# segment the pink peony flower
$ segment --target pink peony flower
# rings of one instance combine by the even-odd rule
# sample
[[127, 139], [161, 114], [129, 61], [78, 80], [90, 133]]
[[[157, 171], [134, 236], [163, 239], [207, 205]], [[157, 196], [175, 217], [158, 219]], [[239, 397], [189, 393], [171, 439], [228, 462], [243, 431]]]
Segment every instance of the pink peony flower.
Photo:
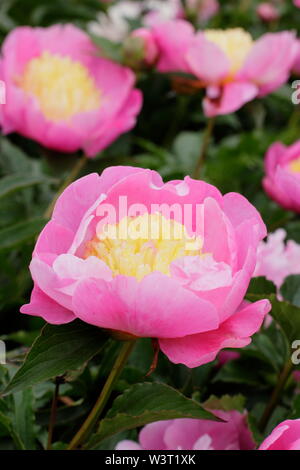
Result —
[[238, 352], [229, 350], [223, 350], [219, 353], [217, 367], [221, 367], [223, 366], [227, 363], [233, 360], [239, 359], [240, 358], [240, 354]]
[[280, 14], [276, 6], [271, 3], [267, 2], [264, 2], [259, 4], [256, 10], [257, 13], [260, 18], [265, 22], [272, 22], [277, 20], [280, 18]]
[[0, 123], [4, 133], [16, 132], [33, 139], [47, 147], [66, 152], [73, 152], [81, 148], [90, 158], [106, 147], [121, 134], [129, 130], [135, 125], [136, 117], [141, 107], [141, 93], [133, 88], [135, 79], [132, 71], [99, 56], [95, 47], [87, 35], [73, 25], [57, 25], [47, 28], [19, 27], [9, 34], [4, 42], [0, 62], [0, 78], [6, 83], [6, 104], [0, 108]]
[[300, 212], [300, 140], [288, 147], [279, 142], [272, 144], [267, 153], [265, 159], [265, 176], [263, 180], [263, 186], [268, 195], [280, 205], [286, 209], [291, 210], [296, 212]]
[[187, 6], [188, 8], [196, 13], [198, 18], [198, 21], [203, 23], [207, 22], [213, 17], [217, 14], [220, 8], [218, 0], [187, 0]]
[[208, 420], [194, 419], [178, 419], [154, 422], [145, 426], [139, 433], [139, 444], [133, 441], [127, 440], [122, 441], [117, 444], [116, 450], [252, 450], [255, 446], [246, 422], [247, 414], [234, 411], [226, 412], [218, 410], [212, 412], [217, 416], [227, 422], [217, 422]]
[[294, 0], [294, 5], [299, 8], [300, 8], [300, 0]]
[[246, 103], [257, 97], [261, 97], [275, 90], [287, 81], [297, 53], [297, 44], [294, 33], [289, 32], [269, 33], [254, 41], [249, 33], [240, 28], [224, 30], [207, 30], [195, 33], [191, 24], [183, 20], [177, 20], [153, 26], [153, 33], [156, 39], [160, 53], [160, 58], [158, 62], [158, 70], [162, 72], [183, 72], [195, 75], [198, 80], [198, 87], [206, 88], [206, 97], [203, 102], [205, 114], [210, 117], [222, 114], [227, 114], [237, 110]]
[[277, 426], [272, 432], [263, 442], [259, 448], [259, 450], [300, 450], [300, 419], [293, 420], [288, 420], [284, 421]]
[[259, 276], [263, 276], [274, 283], [279, 290], [286, 277], [293, 274], [300, 274], [300, 245], [290, 239], [285, 245], [284, 240], [286, 237], [286, 233], [284, 229], [279, 229], [275, 232], [269, 235], [267, 241], [261, 241], [258, 248], [257, 257], [257, 265], [254, 273], [254, 277]]
[[130, 37], [134, 38], [138, 38], [141, 42], [142, 52], [142, 59], [145, 64], [149, 66], [153, 65], [157, 59], [158, 55], [158, 49], [155, 41], [150, 31], [146, 28], [140, 28], [133, 31]]
[[175, 363], [182, 363], [192, 368], [213, 360], [222, 348], [243, 347], [251, 342], [251, 337], [260, 327], [271, 305], [267, 299], [250, 304], [243, 302], [256, 262], [257, 243], [266, 236], [266, 229], [256, 209], [240, 194], [230, 193], [224, 196], [212, 185], [186, 177], [183, 181], [171, 181], [164, 184], [159, 174], [153, 171], [129, 167], [110, 167], [100, 175], [94, 173], [80, 179], [68, 187], [58, 199], [51, 219], [41, 233], [35, 247], [30, 269], [35, 284], [30, 303], [20, 309], [24, 313], [40, 316], [50, 323], [57, 324], [67, 323], [77, 318], [96, 326], [140, 337], [158, 338], [161, 350]]

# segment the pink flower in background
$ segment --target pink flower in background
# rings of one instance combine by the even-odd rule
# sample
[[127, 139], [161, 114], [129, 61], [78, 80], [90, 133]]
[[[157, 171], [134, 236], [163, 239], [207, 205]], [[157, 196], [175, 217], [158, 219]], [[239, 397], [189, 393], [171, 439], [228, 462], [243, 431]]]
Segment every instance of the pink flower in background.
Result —
[[206, 88], [206, 96], [203, 103], [205, 114], [210, 117], [222, 114], [227, 114], [237, 110], [246, 103], [257, 97], [262, 97], [275, 90], [287, 81], [294, 63], [298, 48], [294, 33], [290, 32], [271, 33], [263, 35], [260, 39], [254, 41], [249, 33], [240, 28], [236, 28], [225, 30], [207, 30], [195, 33], [191, 24], [182, 20], [177, 20], [152, 27], [159, 48], [160, 56], [157, 67], [160, 72], [185, 72], [194, 75], [198, 80], [198, 87]]
[[182, 17], [183, 13], [181, 4], [181, 0], [167, 0], [163, 1], [159, 0], [144, 0], [143, 5], [147, 13], [143, 15], [142, 22], [147, 27], [151, 27], [158, 24], [163, 23], [166, 21], [171, 20]]
[[199, 23], [203, 23], [207, 22], [213, 17], [217, 14], [220, 8], [219, 3], [217, 0], [187, 0], [187, 5], [190, 10], [195, 12], [198, 18]]
[[300, 450], [300, 419], [293, 420], [288, 420], [284, 421], [277, 426], [272, 432], [263, 442], [259, 448], [259, 450]]
[[4, 42], [0, 62], [0, 79], [4, 81], [6, 86], [6, 105], [0, 107], [0, 122], [3, 133], [17, 132], [40, 143], [46, 147], [65, 152], [73, 152], [82, 148], [88, 157], [92, 157], [107, 146], [121, 134], [134, 127], [141, 105], [142, 99], [140, 91], [134, 89], [135, 77], [132, 71], [100, 56], [92, 42], [84, 32], [72, 25], [56, 25], [48, 28], [19, 27], [10, 33]]
[[[187, 177], [182, 181], [171, 181], [164, 184], [159, 174], [153, 171], [130, 167], [110, 167], [100, 175], [94, 173], [80, 179], [68, 187], [57, 201], [52, 217], [40, 235], [35, 247], [30, 269], [35, 284], [30, 303], [20, 309], [24, 313], [40, 316], [50, 323], [57, 324], [67, 323], [77, 318], [102, 328], [119, 331], [136, 337], [158, 338], [160, 347], [173, 363], [184, 363], [189, 367], [195, 367], [213, 360], [222, 348], [242, 348], [251, 342], [251, 337], [260, 327], [271, 306], [267, 299], [250, 304], [243, 301], [256, 264], [256, 253], [259, 241], [265, 237], [266, 229], [257, 210], [241, 194], [231, 193], [222, 196], [214, 186]], [[125, 198], [128, 210], [124, 211], [118, 205]], [[113, 209], [114, 215], [107, 219], [107, 209]]]
[[268, 195], [280, 205], [286, 209], [291, 210], [296, 212], [300, 212], [300, 140], [288, 147], [279, 142], [272, 144], [267, 153], [265, 159], [265, 176], [263, 180], [263, 186]]
[[140, 28], [133, 31], [130, 36], [132, 38], [137, 38], [140, 42], [142, 50], [142, 60], [146, 65], [151, 66], [154, 64], [157, 59], [158, 55], [158, 49], [155, 41], [150, 31], [146, 28]]
[[229, 350], [223, 350], [219, 353], [218, 357], [218, 361], [217, 366], [220, 367], [224, 366], [224, 365], [233, 360], [240, 358], [240, 354], [238, 352]]
[[284, 241], [286, 237], [286, 231], [283, 229], [278, 229], [273, 233], [268, 235], [267, 241], [260, 242], [257, 254], [257, 265], [254, 273], [254, 277], [259, 276], [263, 276], [274, 283], [279, 290], [287, 276], [294, 274], [300, 274], [300, 245], [290, 239], [285, 245]]
[[300, 8], [300, 0], [292, 0], [294, 1], [294, 5], [299, 8]]
[[256, 10], [256, 11], [258, 15], [263, 21], [268, 22], [272, 22], [277, 20], [280, 18], [280, 14], [278, 8], [276, 8], [276, 6], [269, 2], [264, 2], [259, 4]]
[[145, 426], [139, 433], [139, 443], [129, 440], [125, 440], [118, 443], [115, 450], [252, 450], [255, 446], [246, 422], [247, 416], [246, 412], [243, 414], [237, 411], [226, 412], [218, 410], [212, 412], [226, 422], [219, 422], [207, 420], [193, 419], [178, 419], [154, 422]]
[[[170, 20], [175, 20], [181, 18], [185, 18], [185, 12], [182, 6], [181, 0], [167, 0], [163, 1], [159, 0], [145, 0], [144, 5], [149, 11], [143, 18], [143, 23], [145, 26], [152, 27]], [[212, 17], [216, 15], [219, 10], [219, 2], [216, 0], [186, 0], [186, 9], [196, 17], [198, 23], [207, 23]]]

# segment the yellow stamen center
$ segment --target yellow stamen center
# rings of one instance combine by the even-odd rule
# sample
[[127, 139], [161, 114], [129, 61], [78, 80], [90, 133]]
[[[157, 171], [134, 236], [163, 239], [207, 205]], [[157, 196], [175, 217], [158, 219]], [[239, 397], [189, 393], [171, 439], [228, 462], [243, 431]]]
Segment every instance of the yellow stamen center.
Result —
[[231, 76], [241, 69], [244, 63], [246, 58], [250, 51], [253, 46], [254, 42], [250, 34], [241, 28], [232, 28], [234, 29], [220, 30], [216, 29], [206, 30], [205, 35], [206, 39], [212, 42], [220, 48], [225, 54], [230, 61], [231, 66], [230, 69], [230, 74]]
[[294, 173], [300, 173], [300, 157], [298, 157], [298, 158], [292, 161], [289, 165], [290, 171], [292, 171]]
[[91, 256], [95, 256], [101, 259], [109, 266], [112, 271], [114, 276], [119, 275], [133, 276], [140, 280], [148, 274], [154, 271], [159, 271], [167, 275], [170, 274], [170, 266], [171, 262], [184, 256], [200, 256], [203, 243], [201, 238], [196, 236], [190, 237], [183, 225], [173, 220], [168, 219], [160, 214], [147, 214], [149, 213], [133, 218], [127, 217], [123, 218], [118, 224], [105, 225], [100, 234], [86, 244], [84, 258]]
[[19, 78], [17, 82], [27, 95], [35, 97], [39, 104], [41, 110], [46, 118], [52, 121], [62, 121], [67, 120], [78, 113], [96, 110], [100, 105], [100, 92], [85, 66], [69, 57], [64, 57], [44, 51], [40, 56], [29, 61], [26, 66], [23, 75]]

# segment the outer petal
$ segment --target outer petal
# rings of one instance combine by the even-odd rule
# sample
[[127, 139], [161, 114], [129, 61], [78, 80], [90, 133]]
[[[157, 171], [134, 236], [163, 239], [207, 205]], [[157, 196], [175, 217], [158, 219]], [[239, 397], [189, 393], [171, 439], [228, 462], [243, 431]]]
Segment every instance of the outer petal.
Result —
[[143, 427], [143, 428], [140, 432], [139, 437], [139, 441], [143, 449], [148, 450], [167, 450], [168, 448], [164, 439], [165, 433], [168, 428], [172, 423], [172, 420], [165, 420], [163, 421], [159, 421], [151, 423]]
[[186, 54], [186, 60], [192, 73], [202, 80], [209, 84], [216, 84], [223, 80], [229, 72], [230, 66], [230, 62], [224, 53], [220, 48], [210, 41], [208, 41], [203, 33], [198, 33], [192, 42]]
[[259, 240], [264, 238], [267, 234], [266, 227], [259, 213], [251, 203], [243, 196], [237, 193], [228, 193], [223, 197], [224, 207], [224, 211], [236, 230], [243, 223], [247, 221], [253, 221], [254, 229], [257, 233], [257, 236]]
[[20, 310], [22, 313], [42, 317], [46, 322], [53, 324], [64, 324], [73, 321], [76, 317], [71, 311], [60, 305], [45, 294], [40, 288], [35, 285], [31, 295], [31, 299], [29, 304], [23, 305]]
[[269, 301], [265, 300], [261, 300], [245, 307], [240, 310], [236, 314], [220, 325], [219, 329], [210, 332], [178, 338], [170, 339], [160, 339], [159, 343], [162, 350], [173, 363], [182, 363], [189, 367], [196, 367], [214, 360], [218, 352], [223, 348], [232, 347], [236, 348], [245, 346], [251, 342], [251, 337], [260, 327], [264, 318], [271, 308]]
[[284, 421], [277, 426], [272, 432], [263, 442], [259, 448], [259, 450], [300, 450], [300, 418], [295, 420], [288, 420]]
[[214, 99], [210, 99], [208, 95], [203, 102], [204, 111], [207, 117], [212, 117], [227, 114], [234, 112], [241, 108], [244, 104], [252, 100], [256, 97], [258, 93], [258, 89], [255, 84], [244, 81], [245, 82], [231, 82], [223, 86], [220, 91], [220, 96]]
[[264, 164], [266, 173], [269, 175], [273, 175], [275, 172], [277, 165], [280, 164], [281, 159], [283, 158], [287, 149], [287, 147], [280, 142], [274, 142], [269, 148], [266, 154]]
[[142, 450], [142, 448], [140, 445], [133, 441], [129, 440], [122, 440], [124, 441], [120, 441], [115, 448], [115, 450], [122, 450], [120, 451], [128, 450], [132, 451], [133, 450]]
[[181, 287], [178, 282], [165, 276], [160, 273], [154, 272], [138, 283], [135, 278], [119, 276], [109, 283], [98, 280], [86, 280], [79, 283], [73, 298], [73, 309], [76, 315], [85, 322], [104, 328], [122, 331], [140, 337], [174, 338], [195, 332], [213, 330], [218, 324], [217, 312], [211, 304], [200, 299], [194, 294]]
[[66, 188], [56, 202], [52, 218], [58, 223], [68, 228], [74, 232], [78, 229], [84, 215], [101, 195], [106, 193], [110, 189], [117, 183], [132, 174], [145, 171], [145, 170], [139, 168], [120, 166], [106, 168], [100, 176], [96, 173], [92, 173], [77, 180]]
[[194, 30], [192, 26], [189, 22], [182, 20], [175, 20], [155, 25], [153, 28], [153, 34], [158, 46], [160, 57], [156, 68], [161, 72], [167, 72], [178, 71], [189, 72], [189, 68], [185, 59], [185, 55], [194, 36]]
[[260, 94], [261, 96], [274, 90], [286, 82], [288, 78], [297, 53], [297, 45], [294, 34], [290, 32], [282, 32], [278, 33], [270, 33], [263, 36], [255, 43], [239, 75], [246, 79], [258, 84], [260, 88]]
[[94, 155], [108, 146], [118, 137], [122, 134], [132, 129], [136, 123], [136, 118], [142, 106], [142, 93], [138, 90], [133, 90], [129, 95], [127, 100], [124, 104], [124, 107], [119, 111], [118, 115], [113, 118], [113, 120], [107, 120], [100, 128], [100, 129], [93, 134], [84, 142], [83, 147], [87, 156], [94, 156]]

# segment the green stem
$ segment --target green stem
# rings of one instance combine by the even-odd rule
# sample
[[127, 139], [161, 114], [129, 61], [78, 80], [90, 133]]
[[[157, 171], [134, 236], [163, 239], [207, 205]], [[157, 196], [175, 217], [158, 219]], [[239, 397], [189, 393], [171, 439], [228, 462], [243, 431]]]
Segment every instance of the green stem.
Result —
[[105, 407], [113, 389], [114, 384], [122, 371], [133, 348], [135, 344], [135, 341], [126, 341], [123, 345], [111, 371], [103, 388], [93, 408], [85, 421], [79, 430], [73, 438], [68, 446], [68, 450], [73, 450], [77, 448], [88, 436], [98, 419]]
[[44, 214], [45, 219], [46, 218], [50, 218], [55, 204], [58, 198], [67, 186], [74, 181], [80, 172], [86, 164], [88, 160], [86, 156], [84, 156], [79, 159], [78, 160], [65, 180], [58, 190], [53, 199], [47, 208]]
[[287, 382], [291, 374], [293, 369], [293, 365], [290, 358], [285, 365], [280, 375], [277, 383], [274, 389], [269, 402], [266, 407], [259, 424], [259, 428], [262, 433], [264, 431], [280, 399], [281, 394], [284, 389]]
[[198, 161], [197, 162], [193, 176], [195, 179], [199, 179], [201, 174], [202, 169], [204, 164], [208, 148], [211, 140], [214, 127], [215, 123], [215, 119], [213, 118], [209, 118], [207, 122], [207, 125], [204, 134], [203, 141]]

